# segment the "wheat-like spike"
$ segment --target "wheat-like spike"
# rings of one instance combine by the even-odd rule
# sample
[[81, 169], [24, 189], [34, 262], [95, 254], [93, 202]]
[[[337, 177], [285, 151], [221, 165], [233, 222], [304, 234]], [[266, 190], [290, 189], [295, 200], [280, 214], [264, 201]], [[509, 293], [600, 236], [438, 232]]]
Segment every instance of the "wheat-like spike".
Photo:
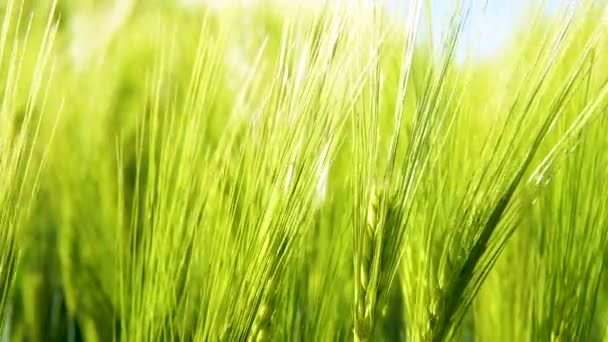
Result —
[[267, 300], [261, 303], [254, 320], [248, 340], [250, 342], [259, 342], [266, 341], [270, 340], [270, 332], [271, 322], [273, 311], [273, 305], [272, 300]]
[[378, 229], [379, 231], [379, 223], [380, 197], [377, 191], [373, 190], [371, 196], [370, 202], [366, 214], [366, 224], [362, 244], [360, 266], [360, 278], [361, 286], [365, 292], [367, 291], [370, 279], [370, 274], [374, 253], [374, 243]]
[[263, 297], [257, 311], [247, 339], [248, 342], [262, 342], [271, 340], [271, 330], [272, 318], [275, 308], [276, 291], [273, 280], [271, 280], [268, 285], [269, 290], [266, 296]]
[[219, 342], [226, 342], [230, 341], [234, 333], [234, 329], [232, 323], [227, 323], [229, 324], [224, 325], [219, 336], [218, 341]]
[[[374, 186], [370, 194], [370, 198], [366, 213], [366, 217], [360, 249], [359, 268], [359, 275], [355, 305], [356, 313], [354, 334], [355, 341], [364, 341], [368, 340], [374, 329], [374, 317], [378, 293], [377, 287], [379, 278], [381, 272], [373, 272], [374, 263], [380, 256], [377, 249], [382, 247], [377, 241], [382, 234], [383, 227], [383, 220], [381, 220], [383, 214], [382, 199], [382, 189]], [[374, 291], [370, 296], [370, 291]]]

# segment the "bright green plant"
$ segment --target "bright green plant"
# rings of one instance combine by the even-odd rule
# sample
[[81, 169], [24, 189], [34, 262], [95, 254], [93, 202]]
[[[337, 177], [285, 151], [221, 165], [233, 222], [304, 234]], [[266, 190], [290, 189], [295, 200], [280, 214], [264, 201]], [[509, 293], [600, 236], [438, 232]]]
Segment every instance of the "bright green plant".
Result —
[[51, 63], [51, 54], [56, 28], [51, 15], [45, 18], [40, 29], [35, 25], [39, 22], [25, 16], [23, 6], [19, 2], [10, 0], [3, 7], [3, 18], [0, 30], [0, 103], [0, 322], [3, 322], [11, 296], [11, 289], [16, 276], [22, 246], [20, 232], [21, 223], [29, 214], [36, 190], [41, 159], [37, 157], [38, 152], [36, 146], [39, 139], [40, 123], [40, 115], [46, 111], [46, 100], [48, 75], [47, 71]]
[[499, 55], [483, 60], [461, 58], [463, 36], [469, 23], [468, 3], [462, 2], [446, 24], [447, 31], [438, 46], [430, 40], [431, 1], [411, 1], [401, 22], [376, 3], [331, 3], [300, 7], [288, 1], [268, 0], [228, 5], [223, 2], [184, 9], [174, 1], [59, 1], [56, 6], [41, 2], [11, 0], [1, 5], [0, 72], [0, 338], [15, 341], [338, 341], [605, 340], [608, 306], [605, 274], [607, 255], [606, 139], [607, 67], [601, 58], [606, 48], [605, 5], [588, 0], [550, 16], [539, 11], [523, 21], [531, 25]]

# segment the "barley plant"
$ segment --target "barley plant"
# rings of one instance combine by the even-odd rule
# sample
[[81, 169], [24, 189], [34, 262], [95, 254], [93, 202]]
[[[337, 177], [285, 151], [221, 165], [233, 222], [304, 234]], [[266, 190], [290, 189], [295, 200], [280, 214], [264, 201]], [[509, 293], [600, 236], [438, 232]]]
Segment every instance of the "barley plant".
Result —
[[11, 290], [17, 277], [20, 259], [22, 234], [21, 229], [24, 220], [36, 200], [33, 196], [36, 190], [40, 168], [45, 159], [44, 148], [38, 148], [38, 143], [47, 141], [40, 136], [42, 114], [51, 110], [46, 104], [48, 92], [48, 69], [52, 67], [52, 47], [57, 31], [57, 26], [52, 17], [52, 8], [39, 23], [24, 15], [24, 4], [14, 1], [9, 1], [3, 5], [2, 22], [0, 33], [0, 84], [1, 88], [0, 107], [0, 198], [0, 256], [0, 322], [8, 321], [6, 308], [11, 304]]
[[245, 341], [608, 341], [608, 62], [608, 5], [599, 0], [563, 1], [555, 11], [545, 11], [542, 1], [530, 1], [507, 42], [496, 53], [482, 57], [470, 53], [474, 17], [494, 1], [454, 1], [448, 16], [438, 19], [435, 0], [392, 1], [184, 0], [4, 0], [0, 8], [0, 341]]

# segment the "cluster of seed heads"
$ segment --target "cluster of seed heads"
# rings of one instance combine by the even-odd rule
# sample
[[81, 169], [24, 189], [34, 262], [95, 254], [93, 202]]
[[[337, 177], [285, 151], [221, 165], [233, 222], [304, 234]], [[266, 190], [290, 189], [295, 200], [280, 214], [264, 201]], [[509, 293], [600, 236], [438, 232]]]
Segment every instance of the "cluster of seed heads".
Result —
[[260, 305], [258, 309], [257, 313], [248, 338], [248, 342], [255, 342], [270, 341], [270, 328], [272, 316], [273, 311], [271, 303], [265, 302]]
[[371, 197], [366, 216], [366, 222], [363, 237], [360, 264], [360, 280], [361, 288], [366, 292], [369, 286], [371, 269], [374, 256], [374, 244], [376, 237], [376, 235], [382, 227], [379, 227], [379, 223], [380, 197], [378, 191], [373, 191]]
[[[381, 219], [383, 214], [381, 193], [381, 189], [376, 188], [372, 189], [370, 198], [366, 213], [366, 217], [360, 249], [358, 289], [357, 293], [356, 304], [355, 337], [362, 341], [367, 339], [373, 329], [373, 315], [375, 311], [377, 292], [368, 297], [368, 292], [373, 290], [372, 287], [373, 282], [377, 283], [378, 279], [371, 279], [373, 272], [373, 263], [378, 256], [377, 245], [377, 239], [382, 235], [383, 223]], [[373, 275], [378, 278], [378, 271]]]
[[373, 186], [365, 215], [365, 222], [359, 252], [359, 279], [357, 279], [357, 288], [355, 308], [355, 337], [360, 341], [368, 340], [374, 329], [374, 317], [376, 313], [380, 314], [387, 309], [386, 307], [378, 308], [381, 293], [388, 288], [390, 270], [388, 268], [397, 250], [398, 243], [395, 237], [395, 233], [399, 227], [399, 208], [396, 199], [385, 192], [386, 187], [377, 187]]
[[269, 341], [271, 338], [271, 329], [272, 317], [274, 310], [274, 304], [276, 295], [275, 291], [274, 281], [270, 280], [268, 285], [269, 290], [266, 296], [262, 300], [258, 307], [254, 320], [247, 339], [248, 342], [260, 342]]

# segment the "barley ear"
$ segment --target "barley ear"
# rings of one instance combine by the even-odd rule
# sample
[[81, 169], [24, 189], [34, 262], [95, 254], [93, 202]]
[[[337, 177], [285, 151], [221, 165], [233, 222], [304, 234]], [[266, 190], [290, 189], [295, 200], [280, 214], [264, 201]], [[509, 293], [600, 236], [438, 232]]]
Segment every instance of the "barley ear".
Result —
[[381, 258], [384, 239], [382, 238], [384, 231], [384, 222], [383, 217], [384, 210], [381, 196], [382, 192], [380, 188], [374, 186], [371, 191], [369, 201], [365, 215], [364, 227], [359, 231], [362, 233], [359, 249], [359, 278], [356, 282], [355, 305], [355, 327], [354, 329], [355, 341], [367, 341], [372, 336], [375, 325], [375, 317], [379, 292], [379, 282], [383, 271]]

